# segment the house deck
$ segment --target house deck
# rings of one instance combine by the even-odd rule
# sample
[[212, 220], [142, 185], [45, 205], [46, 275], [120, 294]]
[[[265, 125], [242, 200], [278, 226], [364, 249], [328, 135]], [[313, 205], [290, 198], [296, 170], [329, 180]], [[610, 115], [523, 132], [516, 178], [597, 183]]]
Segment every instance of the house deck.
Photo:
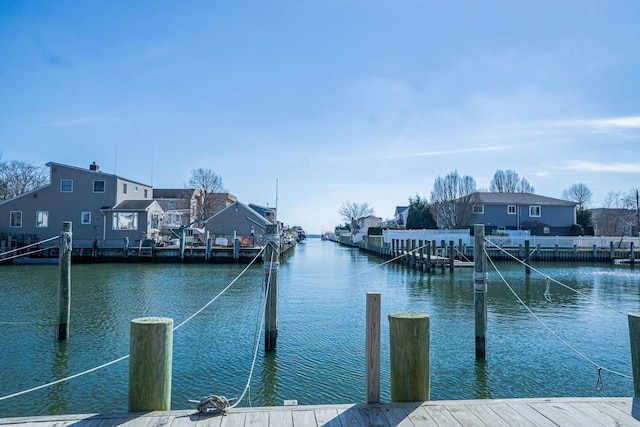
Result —
[[433, 426], [511, 426], [523, 427], [532, 426], [640, 426], [640, 403], [634, 398], [540, 398], [531, 399], [436, 401], [410, 403], [364, 404], [238, 408], [229, 409], [225, 415], [202, 415], [193, 410], [141, 413], [67, 415], [14, 418], [0, 418], [0, 426], [49, 427], [75, 426], [80, 427], [98, 426], [103, 427], [125, 425], [135, 427], [161, 426], [168, 427], [279, 426], [298, 427], [321, 426], [349, 427], [366, 426], [401, 426], [410, 427]]

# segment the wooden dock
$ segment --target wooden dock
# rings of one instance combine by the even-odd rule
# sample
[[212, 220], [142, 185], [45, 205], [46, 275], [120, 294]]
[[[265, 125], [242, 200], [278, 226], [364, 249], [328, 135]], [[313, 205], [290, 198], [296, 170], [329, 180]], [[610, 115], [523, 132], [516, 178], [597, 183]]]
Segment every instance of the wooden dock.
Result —
[[125, 425], [131, 427], [187, 427], [266, 426], [301, 427], [320, 426], [343, 427], [374, 426], [397, 426], [410, 427], [433, 426], [515, 426], [519, 427], [542, 426], [576, 426], [581, 427], [604, 426], [640, 426], [640, 400], [630, 398], [554, 398], [442, 401], [384, 404], [360, 404], [239, 408], [230, 409], [225, 415], [200, 415], [194, 410], [140, 413], [67, 415], [13, 418], [0, 418], [0, 426], [45, 427], [90, 427], [94, 426], [107, 427]]

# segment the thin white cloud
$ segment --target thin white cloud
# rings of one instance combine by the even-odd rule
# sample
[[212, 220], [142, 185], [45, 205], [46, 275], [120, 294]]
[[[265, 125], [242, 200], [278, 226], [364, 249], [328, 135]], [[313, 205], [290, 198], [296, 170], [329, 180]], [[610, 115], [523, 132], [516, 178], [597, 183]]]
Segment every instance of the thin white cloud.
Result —
[[426, 151], [424, 152], [413, 152], [401, 154], [394, 154], [383, 157], [387, 159], [392, 158], [409, 158], [422, 157], [443, 156], [455, 154], [462, 154], [478, 152], [501, 151], [507, 150], [513, 148], [508, 146], [488, 146], [486, 147], [473, 147], [451, 150]]
[[612, 162], [607, 163], [603, 162], [597, 162], [574, 160], [575, 161], [570, 161], [559, 167], [558, 169], [588, 172], [604, 172], [627, 173], [640, 173], [640, 164], [636, 163]]

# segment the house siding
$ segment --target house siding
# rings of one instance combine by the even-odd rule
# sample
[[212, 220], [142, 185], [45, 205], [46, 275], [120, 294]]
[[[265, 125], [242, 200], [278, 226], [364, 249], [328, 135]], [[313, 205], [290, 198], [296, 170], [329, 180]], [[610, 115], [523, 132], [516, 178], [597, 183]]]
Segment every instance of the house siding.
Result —
[[[123, 182], [127, 183], [131, 190], [126, 194], [132, 198], [144, 199], [145, 191], [149, 202], [152, 196], [152, 187], [95, 170], [85, 169], [54, 163], [48, 163], [50, 170], [50, 183], [40, 188], [0, 203], [0, 235], [16, 237], [20, 242], [27, 234], [32, 241], [42, 240], [59, 235], [63, 221], [72, 221], [74, 247], [92, 247], [94, 240], [103, 241], [112, 221], [103, 214], [104, 209], [113, 207], [124, 196], [121, 192]], [[9, 227], [10, 211], [22, 211], [22, 227]], [[36, 227], [36, 216], [38, 211], [48, 211], [48, 227]], [[72, 191], [66, 192], [61, 191], [62, 180], [72, 180], [73, 184]], [[104, 192], [94, 192], [94, 181], [104, 181]], [[90, 212], [90, 222], [83, 225], [81, 216], [83, 212]], [[138, 191], [134, 191], [137, 185]]]

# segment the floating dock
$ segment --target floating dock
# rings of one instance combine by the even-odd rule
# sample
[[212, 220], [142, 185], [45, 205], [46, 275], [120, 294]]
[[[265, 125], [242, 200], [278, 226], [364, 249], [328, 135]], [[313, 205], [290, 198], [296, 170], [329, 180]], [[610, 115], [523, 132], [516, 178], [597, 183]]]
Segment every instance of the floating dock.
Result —
[[257, 407], [229, 409], [225, 415], [201, 415], [196, 410], [138, 413], [69, 415], [13, 418], [0, 418], [0, 426], [35, 427], [61, 427], [68, 426], [91, 427], [96, 426], [105, 427], [125, 425], [132, 427], [154, 426], [171, 427], [274, 426], [295, 427], [310, 427], [329, 426], [333, 427], [388, 426], [416, 427], [429, 426], [513, 426], [520, 427], [543, 426], [640, 426], [640, 402], [630, 397], [622, 398], [559, 398], [435, 401], [408, 403]]

